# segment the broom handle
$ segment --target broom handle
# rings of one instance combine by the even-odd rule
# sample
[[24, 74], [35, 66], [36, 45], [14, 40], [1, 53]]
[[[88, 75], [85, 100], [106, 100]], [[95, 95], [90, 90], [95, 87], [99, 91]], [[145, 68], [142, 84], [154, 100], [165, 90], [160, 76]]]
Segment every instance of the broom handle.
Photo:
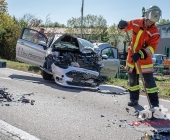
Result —
[[[139, 74], [141, 78], [145, 92], [146, 92], [146, 94], [150, 108], [151, 108], [151, 104], [148, 93], [147, 92], [144, 79], [142, 74], [141, 69], [138, 63], [138, 61], [134, 64], [136, 65], [138, 70], [139, 70]], [[134, 50], [131, 45], [130, 44], [131, 44], [130, 41], [130, 37], [127, 31], [125, 30], [129, 43], [130, 46], [131, 46], [132, 50], [132, 54], [136, 53], [134, 51]]]

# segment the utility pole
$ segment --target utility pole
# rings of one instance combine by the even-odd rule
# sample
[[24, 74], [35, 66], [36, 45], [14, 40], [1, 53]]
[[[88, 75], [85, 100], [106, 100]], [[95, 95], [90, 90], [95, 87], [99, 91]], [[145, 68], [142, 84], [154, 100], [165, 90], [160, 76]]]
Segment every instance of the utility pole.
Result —
[[81, 38], [83, 38], [82, 32], [83, 20], [83, 12], [84, 4], [84, 0], [82, 0], [81, 15], [81, 29], [80, 30]]

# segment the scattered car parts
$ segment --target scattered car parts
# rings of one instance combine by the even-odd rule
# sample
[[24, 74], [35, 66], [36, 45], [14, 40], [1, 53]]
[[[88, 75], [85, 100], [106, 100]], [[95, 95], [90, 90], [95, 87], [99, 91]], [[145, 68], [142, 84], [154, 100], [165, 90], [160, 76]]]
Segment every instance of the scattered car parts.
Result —
[[15, 102], [30, 103], [32, 105], [34, 105], [35, 100], [31, 100], [25, 97], [27, 95], [29, 96], [33, 94], [33, 93], [20, 95], [19, 99], [18, 96], [13, 96], [12, 94], [8, 93], [7, 88], [3, 88], [1, 89], [0, 90], [0, 103], [5, 103], [5, 106], [10, 106], [9, 102], [10, 103], [11, 102]]
[[163, 107], [163, 105], [160, 105], [160, 107], [149, 108], [146, 104], [144, 107], [144, 110], [140, 111], [139, 114], [139, 119], [144, 120], [155, 118], [160, 119], [170, 119], [170, 114], [168, 113], [168, 109]]

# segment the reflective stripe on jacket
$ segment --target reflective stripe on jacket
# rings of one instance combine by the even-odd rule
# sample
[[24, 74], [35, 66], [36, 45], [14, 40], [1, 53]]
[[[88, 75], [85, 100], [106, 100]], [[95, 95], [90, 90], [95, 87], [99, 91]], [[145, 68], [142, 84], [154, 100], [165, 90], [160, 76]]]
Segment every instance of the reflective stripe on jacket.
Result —
[[[151, 25], [153, 26], [149, 29], [143, 28], [144, 18], [140, 19], [137, 19], [129, 21], [128, 22], [128, 26], [127, 24], [126, 30], [131, 30], [133, 31], [132, 35], [131, 46], [128, 47], [128, 54], [126, 62], [126, 70], [131, 73], [133, 70], [135, 66], [137, 73], [139, 73], [139, 71], [133, 62], [131, 57], [133, 53], [132, 54], [132, 49], [133, 47], [133, 49], [135, 53], [139, 51], [140, 49], [144, 49], [145, 50], [147, 54], [147, 58], [145, 59], [140, 59], [139, 58], [138, 63], [141, 69], [142, 74], [143, 73], [150, 73], [154, 72], [152, 58], [152, 54], [154, 54], [156, 50], [156, 48], [158, 44], [160, 36], [158, 29], [156, 25]], [[132, 48], [130, 47], [132, 46]]]

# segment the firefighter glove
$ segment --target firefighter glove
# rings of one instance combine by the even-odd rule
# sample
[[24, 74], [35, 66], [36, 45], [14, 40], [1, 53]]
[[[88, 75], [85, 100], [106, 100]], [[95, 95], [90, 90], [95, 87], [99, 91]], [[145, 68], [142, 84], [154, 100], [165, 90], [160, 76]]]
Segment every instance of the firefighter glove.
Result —
[[118, 28], [121, 29], [125, 29], [128, 24], [127, 25], [127, 21], [121, 20], [120, 22], [119, 20]]
[[145, 50], [143, 49], [142, 49], [137, 52], [139, 53], [135, 53], [131, 56], [133, 60], [133, 62], [136, 62], [140, 59], [139, 58], [142, 60], [147, 58], [147, 54]]
[[136, 63], [139, 59], [140, 58], [140, 54], [139, 53], [135, 53], [131, 56], [132, 58], [132, 62]]

